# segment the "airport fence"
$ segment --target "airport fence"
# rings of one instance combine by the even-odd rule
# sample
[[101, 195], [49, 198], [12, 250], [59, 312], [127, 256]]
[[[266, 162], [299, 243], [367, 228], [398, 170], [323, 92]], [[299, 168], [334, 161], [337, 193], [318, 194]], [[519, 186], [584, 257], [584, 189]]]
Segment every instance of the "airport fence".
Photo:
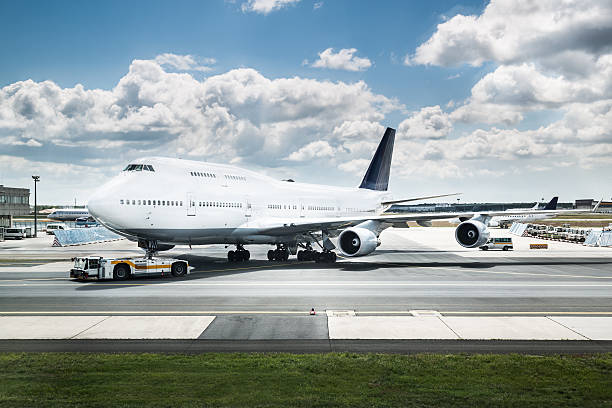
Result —
[[54, 232], [55, 238], [52, 246], [60, 247], [80, 245], [103, 242], [118, 240], [124, 238], [103, 227], [92, 227], [90, 228], [78, 228], [62, 230], [55, 230]]

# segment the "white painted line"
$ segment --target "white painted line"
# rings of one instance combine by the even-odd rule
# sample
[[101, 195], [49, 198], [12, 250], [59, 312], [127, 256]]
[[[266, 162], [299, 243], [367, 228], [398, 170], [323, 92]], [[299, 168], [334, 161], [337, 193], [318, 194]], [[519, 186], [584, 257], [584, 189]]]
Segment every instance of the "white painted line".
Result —
[[438, 311], [432, 310], [410, 310], [409, 312], [412, 316], [419, 317], [440, 317], [441, 315]]
[[67, 339], [72, 337], [97, 324], [109, 316], [5, 316], [0, 321], [0, 339]]
[[329, 317], [354, 317], [355, 315], [355, 311], [353, 310], [326, 310], [326, 315]]
[[216, 316], [111, 316], [110, 318], [79, 334], [74, 338], [79, 339], [196, 339], [210, 325]]
[[358, 316], [350, 319], [339, 317], [328, 317], [328, 323], [329, 335], [330, 339], [459, 339], [439, 318], [425, 317], [401, 316]]
[[553, 317], [549, 316], [550, 319], [570, 329], [575, 331], [592, 340], [612, 340], [612, 317], [596, 317], [574, 316], [557, 316]]
[[463, 339], [473, 339], [492, 340], [496, 339], [513, 340], [589, 340], [585, 337], [580, 335], [545, 317], [521, 316], [477, 317], [455, 316], [452, 317], [446, 316], [441, 318], [449, 327]]

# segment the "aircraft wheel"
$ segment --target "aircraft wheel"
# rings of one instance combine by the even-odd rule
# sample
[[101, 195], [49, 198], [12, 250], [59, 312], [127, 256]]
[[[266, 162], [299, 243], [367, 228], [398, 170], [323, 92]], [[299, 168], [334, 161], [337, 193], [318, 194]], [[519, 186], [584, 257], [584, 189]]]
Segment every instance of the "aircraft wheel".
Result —
[[232, 250], [230, 250], [227, 255], [229, 263], [230, 262], [235, 262], [237, 260], [236, 257], [236, 253]]
[[335, 252], [330, 252], [330, 261], [331, 263], [335, 263], [337, 259], [337, 256]]
[[304, 261], [304, 255], [303, 251], [299, 250], [301, 251], [298, 251], [297, 256], [298, 261]]
[[249, 261], [250, 257], [250, 252], [248, 250], [244, 250], [246, 251], [243, 251], [243, 260], [245, 261]]
[[267, 254], [267, 257], [269, 261], [274, 261], [275, 259], [275, 251], [273, 250], [269, 250]]

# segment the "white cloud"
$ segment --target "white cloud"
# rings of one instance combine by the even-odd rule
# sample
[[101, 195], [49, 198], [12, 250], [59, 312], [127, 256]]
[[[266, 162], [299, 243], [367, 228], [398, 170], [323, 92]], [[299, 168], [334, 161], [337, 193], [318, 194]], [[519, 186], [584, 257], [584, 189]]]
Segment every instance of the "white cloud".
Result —
[[319, 55], [319, 59], [315, 61], [310, 65], [313, 67], [320, 68], [335, 69], [351, 71], [364, 71], [371, 67], [372, 63], [368, 58], [362, 58], [354, 55], [358, 50], [354, 48], [346, 49], [342, 49], [335, 53], [333, 52], [333, 48], [329, 48], [317, 54]]
[[305, 146], [304, 146], [297, 151], [288, 156], [286, 160], [295, 161], [308, 161], [312, 160], [316, 158], [328, 158], [333, 157], [336, 152], [336, 150], [326, 141], [319, 140], [319, 141], [312, 142]]
[[447, 137], [452, 130], [452, 125], [447, 113], [441, 110], [440, 106], [436, 105], [437, 106], [425, 107], [400, 123], [398, 127], [398, 136], [401, 137], [421, 139], [437, 139]]
[[349, 132], [365, 138], [367, 130], [377, 131], [366, 136], [375, 140], [380, 136], [380, 125], [376, 125], [387, 113], [401, 107], [396, 101], [372, 92], [362, 80], [353, 83], [321, 81], [296, 77], [268, 79], [254, 69], [242, 68], [199, 80], [188, 73], [166, 72], [157, 60], [134, 60], [125, 76], [110, 90], [95, 89], [86, 91], [81, 85], [63, 89], [52, 81], [36, 82], [30, 80], [17, 82], [0, 89], [0, 137], [11, 136], [11, 145], [42, 143], [50, 147], [73, 148], [95, 148], [100, 155], [113, 150], [127, 157], [145, 154], [177, 155], [217, 161], [230, 161], [270, 166], [287, 163], [283, 160], [316, 140], [326, 140], [338, 149], [337, 154], [346, 155], [355, 150]]
[[553, 58], [567, 52], [582, 52], [586, 54], [600, 54], [612, 48], [612, 3], [608, 1], [589, 0], [573, 1], [542, 0], [536, 1], [492, 0], [480, 16], [467, 16], [459, 14], [438, 25], [434, 34], [424, 43], [417, 48], [414, 55], [406, 57], [405, 63], [447, 66], [466, 64], [478, 66], [487, 61], [509, 64]]
[[249, 0], [246, 2], [242, 3], [241, 8], [242, 12], [253, 12], [266, 15], [273, 11], [279, 10], [293, 4], [297, 3], [301, 0]]
[[216, 63], [215, 58], [198, 58], [191, 55], [180, 55], [168, 53], [157, 55], [154, 61], [161, 66], [166, 66], [182, 71], [196, 71], [207, 72], [213, 69], [209, 66]]
[[318, 1], [320, 2], [315, 2], [313, 5], [313, 9], [316, 10], [322, 7], [324, 3], [323, 1]]

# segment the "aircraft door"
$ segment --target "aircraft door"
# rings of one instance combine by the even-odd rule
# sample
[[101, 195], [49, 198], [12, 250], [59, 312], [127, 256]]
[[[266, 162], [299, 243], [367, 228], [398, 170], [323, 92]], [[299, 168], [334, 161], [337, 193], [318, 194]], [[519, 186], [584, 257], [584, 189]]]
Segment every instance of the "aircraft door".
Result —
[[196, 214], [196, 204], [195, 200], [194, 195], [193, 193], [187, 193], [187, 216], [195, 216]]
[[252, 215], [252, 205], [250, 199], [249, 201], [249, 197], [246, 197], [244, 201], [244, 214], [247, 219], [251, 217]]

